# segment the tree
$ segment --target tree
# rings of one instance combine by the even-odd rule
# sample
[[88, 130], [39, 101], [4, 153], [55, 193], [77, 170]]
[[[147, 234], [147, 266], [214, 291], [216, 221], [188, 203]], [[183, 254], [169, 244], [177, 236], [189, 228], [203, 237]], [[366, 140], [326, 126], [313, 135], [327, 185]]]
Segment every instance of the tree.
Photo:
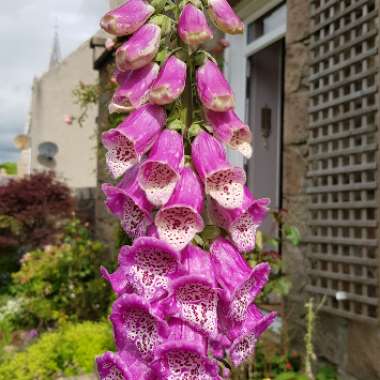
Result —
[[11, 247], [18, 247], [24, 252], [27, 250], [43, 246], [44, 245], [54, 243], [62, 229], [62, 221], [70, 217], [74, 210], [74, 201], [69, 188], [64, 184], [58, 181], [53, 172], [39, 172], [24, 178], [11, 180], [4, 186], [0, 187], [0, 250]]

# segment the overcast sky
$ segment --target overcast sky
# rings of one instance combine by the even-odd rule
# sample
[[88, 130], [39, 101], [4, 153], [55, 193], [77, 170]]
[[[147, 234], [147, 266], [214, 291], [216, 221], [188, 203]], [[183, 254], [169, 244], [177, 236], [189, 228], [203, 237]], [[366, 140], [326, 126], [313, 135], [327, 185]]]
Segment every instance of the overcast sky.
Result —
[[55, 23], [58, 22], [61, 47], [63, 58], [67, 55], [97, 31], [99, 18], [107, 9], [108, 0], [14, 0], [10, 1], [0, 0], [0, 119], [0, 162], [16, 160], [18, 155], [12, 141], [17, 133], [23, 133], [28, 116], [32, 81], [34, 76], [38, 76], [47, 70], [52, 47]]

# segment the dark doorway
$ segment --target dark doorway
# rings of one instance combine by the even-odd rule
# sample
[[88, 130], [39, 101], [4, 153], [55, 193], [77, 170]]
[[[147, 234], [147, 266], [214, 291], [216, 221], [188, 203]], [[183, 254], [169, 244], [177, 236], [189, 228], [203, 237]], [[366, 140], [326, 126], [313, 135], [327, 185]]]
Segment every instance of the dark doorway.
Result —
[[[281, 171], [282, 156], [283, 94], [284, 86], [283, 74], [284, 48], [284, 40], [282, 39], [263, 49], [252, 56], [249, 61], [250, 73], [248, 84], [249, 123], [253, 133], [253, 155], [246, 165], [249, 186], [256, 198], [267, 197], [271, 198], [271, 208], [276, 209], [281, 209]], [[268, 217], [262, 228], [264, 233], [273, 233], [273, 226], [271, 221]]]

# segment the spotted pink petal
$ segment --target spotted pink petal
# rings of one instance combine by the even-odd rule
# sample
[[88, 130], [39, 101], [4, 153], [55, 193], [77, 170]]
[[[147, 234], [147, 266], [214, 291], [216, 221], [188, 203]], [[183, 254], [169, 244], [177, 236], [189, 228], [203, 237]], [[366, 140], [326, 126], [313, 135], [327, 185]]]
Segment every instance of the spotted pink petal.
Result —
[[238, 117], [234, 111], [218, 112], [207, 110], [206, 115], [207, 119], [211, 125], [214, 134], [217, 139], [243, 154], [248, 160], [252, 155], [252, 148], [251, 144], [252, 136], [249, 126], [243, 123]]
[[213, 34], [211, 29], [209, 27], [205, 16], [202, 11], [192, 4], [188, 2], [184, 7], [179, 18], [178, 25], [178, 34], [183, 42], [191, 46], [197, 46], [213, 38]]
[[160, 209], [155, 218], [155, 223], [160, 238], [173, 246], [176, 250], [181, 250], [194, 238], [195, 234], [203, 230], [204, 226], [203, 220], [201, 214], [203, 207], [204, 199], [202, 187], [195, 173], [189, 167], [182, 170], [181, 176], [172, 195], [166, 205]]
[[149, 305], [141, 298], [135, 295], [130, 295], [124, 294], [113, 303], [110, 319], [112, 323], [115, 337], [116, 346], [119, 351], [124, 350], [137, 353], [145, 361], [150, 361], [153, 357], [153, 352], [158, 345], [164, 342], [168, 334], [167, 325], [163, 320], [156, 315]]
[[110, 113], [119, 112], [128, 112], [141, 106], [148, 102], [150, 89], [159, 72], [159, 66], [155, 63], [151, 63], [141, 68], [133, 71], [127, 71], [128, 74], [114, 94], [111, 102], [109, 108]]
[[179, 253], [165, 242], [153, 237], [142, 237], [134, 241], [133, 247], [122, 247], [120, 254], [120, 260], [121, 266], [126, 274], [128, 280], [132, 285], [136, 294], [151, 302], [160, 299], [167, 294], [169, 286], [171, 280], [176, 278], [178, 274], [180, 262]]
[[205, 185], [205, 191], [222, 206], [229, 209], [241, 207], [243, 201], [244, 191], [244, 184], [246, 180], [245, 173], [243, 169], [231, 166], [228, 162], [224, 148], [220, 142], [206, 132], [202, 132], [194, 140], [192, 146], [192, 157], [194, 165], [201, 179]]
[[119, 296], [125, 293], [133, 293], [134, 291], [133, 285], [131, 284], [128, 276], [124, 268], [119, 268], [113, 273], [109, 273], [105, 267], [101, 266], [100, 271], [103, 278], [108, 281], [112, 288], [115, 293]]
[[136, 356], [126, 351], [116, 353], [108, 352], [96, 358], [97, 369], [100, 380], [133, 380], [137, 379], [146, 380], [154, 380], [154, 375], [151, 369]]
[[252, 269], [232, 244], [224, 238], [219, 238], [210, 246], [211, 258], [213, 263], [216, 280], [223, 290], [220, 297], [225, 305], [225, 311], [229, 318], [239, 322], [243, 321], [246, 317], [248, 308], [267, 282], [269, 277], [270, 267], [268, 263], [261, 263]]
[[208, 59], [203, 65], [197, 69], [196, 78], [198, 95], [203, 105], [208, 109], [218, 112], [224, 112], [232, 110], [234, 106], [234, 97], [230, 86], [224, 77], [217, 64]]
[[116, 186], [108, 184], [103, 184], [102, 189], [106, 197], [106, 202], [105, 202], [107, 209], [121, 220], [121, 224], [126, 233], [132, 238], [140, 236], [146, 232], [147, 226], [151, 224], [152, 220], [151, 214], [154, 209], [147, 199], [144, 193], [138, 185], [137, 178], [138, 167], [134, 167], [127, 172], [121, 182]]
[[161, 134], [159, 138], [153, 146], [146, 161], [141, 166], [139, 170], [138, 180], [141, 187], [145, 192], [147, 197], [152, 204], [156, 206], [161, 206], [167, 203], [180, 177], [180, 173], [184, 164], [184, 149], [182, 136], [176, 132], [166, 129]]
[[162, 317], [173, 316], [186, 322], [199, 332], [216, 339], [218, 333], [217, 318], [218, 290], [215, 287], [215, 278], [209, 253], [193, 245], [189, 244], [182, 252], [182, 267], [183, 275], [172, 281], [169, 292], [169, 297], [158, 305], [157, 309]]
[[124, 174], [127, 170], [135, 165], [140, 161], [142, 156], [150, 149], [158, 137], [166, 121], [166, 113], [161, 107], [149, 104], [141, 107], [130, 114], [118, 127], [102, 133], [102, 141], [107, 150], [106, 159], [110, 171], [115, 178], [119, 177]]
[[254, 355], [257, 342], [262, 334], [265, 332], [274, 321], [277, 315], [274, 311], [264, 315], [255, 305], [251, 305], [248, 310], [247, 317], [242, 326], [237, 336], [232, 341], [231, 347], [229, 348], [228, 353], [232, 363], [236, 367], [240, 365], [250, 357]]
[[186, 84], [187, 68], [186, 64], [174, 55], [172, 55], [165, 62], [161, 69], [158, 77], [152, 87], [150, 94], [150, 101], [155, 104], [162, 105], [170, 104], [178, 98], [183, 92]]
[[270, 200], [266, 198], [255, 200], [247, 186], [244, 186], [244, 196], [242, 206], [235, 209], [226, 209], [219, 205], [215, 200], [211, 199], [208, 204], [208, 208], [210, 219], [218, 226], [225, 229], [229, 232], [231, 239], [239, 250], [241, 252], [248, 252], [253, 250], [255, 246], [256, 234], [258, 228], [267, 215], [269, 208]]
[[218, 373], [218, 367], [216, 363], [207, 358], [207, 347], [204, 337], [197, 333], [185, 324], [177, 320], [173, 320], [170, 325], [170, 332], [169, 339], [155, 350], [155, 359], [153, 365], [159, 375], [157, 379], [164, 380], [168, 379], [211, 380], [220, 380]]
[[236, 14], [230, 5], [229, 5], [227, 0], [209, 0], [208, 3], [209, 6], [208, 11], [210, 18], [217, 27], [222, 31], [226, 33], [233, 34], [239, 34], [243, 33], [244, 29], [244, 24], [241, 20]]
[[110, 11], [101, 19], [100, 26], [108, 33], [118, 36], [123, 36], [131, 34], [138, 30], [142, 26], [143, 26], [148, 19], [154, 12], [155, 8], [146, 1], [142, 0], [129, 0], [119, 7]]
[[161, 37], [161, 31], [160, 27], [154, 24], [146, 24], [139, 29], [135, 34], [116, 51], [116, 64], [118, 69], [122, 71], [133, 70], [139, 69], [153, 61], [159, 49]]

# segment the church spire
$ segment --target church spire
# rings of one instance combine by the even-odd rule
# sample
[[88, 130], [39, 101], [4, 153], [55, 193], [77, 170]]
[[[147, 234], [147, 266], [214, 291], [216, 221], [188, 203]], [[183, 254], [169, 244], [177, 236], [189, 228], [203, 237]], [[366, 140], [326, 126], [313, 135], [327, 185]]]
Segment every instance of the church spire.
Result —
[[50, 69], [54, 67], [61, 62], [61, 51], [59, 37], [58, 31], [58, 27], [57, 22], [55, 26], [54, 39], [53, 46], [51, 55], [50, 60], [49, 67]]

